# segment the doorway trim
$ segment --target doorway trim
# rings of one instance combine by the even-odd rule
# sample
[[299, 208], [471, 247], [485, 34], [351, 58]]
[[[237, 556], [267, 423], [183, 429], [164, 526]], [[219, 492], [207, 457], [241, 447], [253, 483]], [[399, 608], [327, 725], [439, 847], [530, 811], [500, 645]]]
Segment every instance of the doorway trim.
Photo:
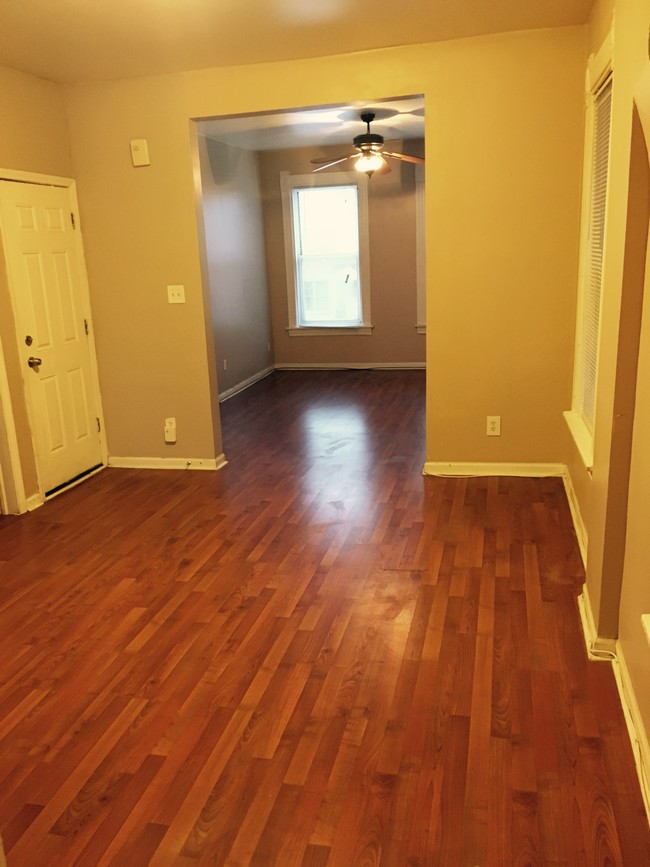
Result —
[[0, 514], [13, 514], [26, 511], [28, 507], [25, 494], [12, 406], [9, 385], [4, 356], [4, 349], [0, 337]]
[[[27, 495], [24, 487], [23, 468], [21, 463], [4, 348], [0, 339], [0, 514], [21, 514], [34, 509], [43, 504], [46, 496], [39, 478], [39, 491]], [[102, 467], [108, 464], [106, 440], [103, 434], [105, 427], [99, 380], [88, 280], [82, 239], [75, 179], [18, 170], [0, 168], [0, 180], [29, 184], [64, 188], [68, 190], [77, 221], [75, 237], [76, 249], [80, 265], [79, 271], [80, 289], [90, 326], [88, 336], [90, 352], [91, 381], [95, 395], [97, 410], [102, 434], [100, 440]], [[37, 466], [34, 444], [30, 438], [29, 448]], [[24, 384], [21, 380], [21, 387], [28, 407]]]

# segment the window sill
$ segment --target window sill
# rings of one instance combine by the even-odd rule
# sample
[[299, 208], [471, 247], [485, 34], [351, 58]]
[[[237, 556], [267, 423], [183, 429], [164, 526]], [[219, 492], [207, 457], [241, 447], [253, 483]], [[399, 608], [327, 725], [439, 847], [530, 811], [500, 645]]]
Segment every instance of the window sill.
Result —
[[563, 415], [586, 469], [591, 472], [593, 466], [593, 437], [582, 418], [573, 410], [564, 412]]
[[650, 614], [643, 614], [641, 617], [642, 625], [649, 645], [650, 647]]
[[309, 336], [338, 336], [361, 335], [367, 336], [372, 334], [373, 326], [365, 325], [361, 326], [346, 327], [344, 326], [320, 327], [303, 327], [291, 326], [287, 328], [288, 335], [293, 337], [298, 336], [302, 337]]

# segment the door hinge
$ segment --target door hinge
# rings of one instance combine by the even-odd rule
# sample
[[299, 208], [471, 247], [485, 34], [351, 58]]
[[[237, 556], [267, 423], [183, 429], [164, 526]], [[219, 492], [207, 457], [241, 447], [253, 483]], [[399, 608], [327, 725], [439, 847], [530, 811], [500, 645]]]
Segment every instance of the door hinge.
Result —
[[99, 417], [96, 417], [97, 427], [97, 431], [100, 432], [101, 432], [101, 425]]
[[76, 229], [75, 215], [72, 211], [70, 214], [72, 228], [75, 229]]
[[89, 331], [88, 320], [86, 319], [84, 319], [84, 330], [86, 335], [89, 335]]

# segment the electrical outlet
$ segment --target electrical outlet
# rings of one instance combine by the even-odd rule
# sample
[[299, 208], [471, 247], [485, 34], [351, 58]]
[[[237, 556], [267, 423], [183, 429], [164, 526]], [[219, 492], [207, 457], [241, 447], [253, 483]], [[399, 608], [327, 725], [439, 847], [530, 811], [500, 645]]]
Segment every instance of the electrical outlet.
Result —
[[165, 419], [164, 430], [164, 438], [166, 443], [176, 443], [177, 439], [176, 434], [176, 420], [173, 416]]
[[501, 416], [487, 416], [487, 425], [486, 432], [487, 436], [501, 436]]
[[223, 370], [226, 371], [228, 370], [228, 364], [227, 359], [223, 359]]
[[168, 285], [167, 288], [168, 302], [171, 304], [185, 304], [185, 287], [181, 284], [177, 284], [175, 285]]

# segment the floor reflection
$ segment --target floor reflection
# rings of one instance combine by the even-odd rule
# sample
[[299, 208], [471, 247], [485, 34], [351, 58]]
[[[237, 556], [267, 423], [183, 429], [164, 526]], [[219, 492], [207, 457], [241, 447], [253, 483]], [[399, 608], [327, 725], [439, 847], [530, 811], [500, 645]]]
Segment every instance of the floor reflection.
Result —
[[[424, 459], [424, 371], [370, 371], [304, 372], [276, 372], [262, 382], [223, 405], [222, 414], [226, 455], [230, 462], [252, 449], [267, 479], [276, 467], [284, 466], [284, 479], [279, 472], [275, 480], [276, 486], [300, 490], [300, 502], [292, 504], [308, 514], [310, 527], [353, 521], [371, 527], [377, 507], [400, 486], [411, 468], [421, 473]], [[286, 475], [290, 455], [290, 476]]]
[[317, 496], [317, 507], [312, 520], [314, 524], [346, 521], [371, 507], [372, 487], [369, 479], [371, 458], [373, 453], [367, 419], [362, 408], [353, 404], [343, 405], [330, 404], [306, 407], [301, 417], [302, 445], [303, 454], [309, 459], [309, 467], [303, 478], [303, 493], [307, 496]]

